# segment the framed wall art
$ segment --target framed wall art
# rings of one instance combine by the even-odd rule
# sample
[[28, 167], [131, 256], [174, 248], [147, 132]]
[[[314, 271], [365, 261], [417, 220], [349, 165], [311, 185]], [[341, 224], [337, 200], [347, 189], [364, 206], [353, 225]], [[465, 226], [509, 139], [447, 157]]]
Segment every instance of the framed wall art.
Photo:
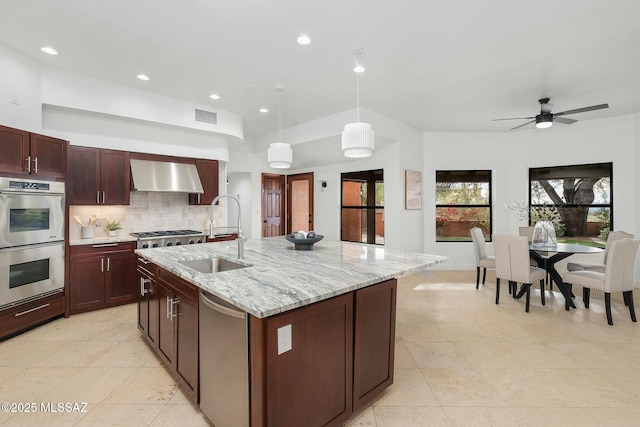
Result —
[[422, 173], [418, 171], [405, 170], [405, 210], [417, 210], [422, 209]]

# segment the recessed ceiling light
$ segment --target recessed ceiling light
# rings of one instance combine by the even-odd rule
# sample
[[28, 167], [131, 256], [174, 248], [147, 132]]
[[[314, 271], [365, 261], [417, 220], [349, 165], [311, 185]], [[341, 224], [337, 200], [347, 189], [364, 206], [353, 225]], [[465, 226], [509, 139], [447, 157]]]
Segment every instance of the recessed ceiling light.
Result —
[[301, 35], [297, 38], [297, 42], [301, 45], [306, 45], [310, 44], [311, 40], [307, 35]]
[[353, 71], [357, 73], [361, 73], [365, 71], [365, 69], [364, 67], [360, 65], [356, 65], [353, 70]]
[[151, 79], [146, 75], [144, 74], [138, 74], [137, 77], [140, 80], [147, 81]]
[[42, 46], [41, 50], [46, 53], [52, 55], [57, 55], [58, 53], [58, 51], [51, 47], [47, 46], [43, 47]]
[[269, 110], [266, 108], [260, 108], [259, 111], [261, 113], [268, 113]]
[[210, 95], [210, 98], [215, 100], [219, 100], [220, 98], [220, 96], [216, 93], [214, 93]]

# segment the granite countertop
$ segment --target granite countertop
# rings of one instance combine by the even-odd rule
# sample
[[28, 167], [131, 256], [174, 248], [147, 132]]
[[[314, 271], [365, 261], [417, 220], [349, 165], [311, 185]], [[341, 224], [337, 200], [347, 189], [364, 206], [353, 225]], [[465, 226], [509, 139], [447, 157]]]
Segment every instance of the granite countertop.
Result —
[[[263, 318], [329, 298], [393, 278], [425, 269], [430, 266], [446, 261], [448, 257], [390, 250], [379, 246], [353, 243], [324, 241], [317, 243], [312, 251], [298, 251], [282, 237], [246, 240], [243, 260], [237, 260], [237, 241], [230, 241], [164, 248], [140, 249], [134, 251], [139, 255], [206, 291], [259, 318]], [[178, 261], [204, 259], [214, 256], [249, 266], [245, 268], [209, 274], [204, 274], [183, 265]]]
[[104, 236], [97, 237], [85, 239], [69, 239], [69, 245], [71, 246], [88, 245], [103, 244], [123, 242], [133, 242], [138, 241], [136, 237], [127, 234], [125, 235], [119, 235], [114, 237]]

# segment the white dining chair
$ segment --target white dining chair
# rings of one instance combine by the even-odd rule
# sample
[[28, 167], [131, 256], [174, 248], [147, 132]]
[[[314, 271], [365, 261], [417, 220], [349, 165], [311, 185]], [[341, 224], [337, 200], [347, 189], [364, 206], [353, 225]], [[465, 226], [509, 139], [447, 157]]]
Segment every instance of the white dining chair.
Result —
[[483, 268], [482, 284], [485, 285], [486, 273], [487, 268], [495, 269], [495, 257], [487, 255], [486, 246], [486, 241], [482, 229], [479, 227], [475, 227], [470, 230], [470, 232], [474, 246], [476, 258], [477, 279], [476, 280], [476, 289], [479, 289], [480, 277], [480, 269]]
[[583, 287], [583, 300], [585, 307], [589, 309], [590, 295], [590, 289], [598, 289], [604, 291], [607, 321], [609, 325], [613, 325], [611, 309], [611, 292], [622, 292], [624, 301], [628, 307], [632, 321], [636, 322], [633, 294], [634, 282], [634, 272], [637, 253], [640, 246], [640, 241], [627, 238], [611, 242], [604, 273], [592, 270], [585, 270], [569, 272], [564, 275], [563, 280], [570, 286], [575, 284]]
[[510, 286], [515, 294], [517, 283], [522, 283], [522, 287], [521, 294], [516, 297], [526, 296], [525, 312], [529, 312], [530, 306], [530, 288], [534, 282], [540, 281], [541, 301], [545, 306], [544, 281], [547, 272], [543, 269], [536, 267], [530, 265], [529, 248], [529, 243], [526, 236], [506, 235], [493, 235], [495, 259], [496, 257], [496, 275], [497, 279], [496, 286], [496, 304], [498, 304], [499, 298], [499, 283], [500, 279], [505, 279], [509, 281]]
[[569, 272], [578, 271], [588, 270], [593, 271], [597, 271], [603, 273], [605, 272], [605, 267], [608, 256], [610, 245], [615, 241], [627, 238], [633, 239], [635, 235], [622, 231], [611, 231], [608, 237], [605, 248], [604, 255], [602, 263], [573, 262], [567, 263], [567, 269]]

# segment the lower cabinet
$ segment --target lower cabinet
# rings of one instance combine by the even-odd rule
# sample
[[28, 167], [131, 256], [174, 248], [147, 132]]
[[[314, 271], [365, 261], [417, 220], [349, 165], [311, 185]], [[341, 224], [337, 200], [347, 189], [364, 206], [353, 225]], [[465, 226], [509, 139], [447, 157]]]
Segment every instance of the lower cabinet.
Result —
[[[140, 280], [140, 295], [138, 301], [138, 326], [147, 341], [165, 363], [170, 372], [181, 385], [184, 393], [195, 403], [199, 403], [199, 362], [198, 347], [199, 315], [198, 298], [199, 292], [197, 287], [152, 264], [141, 268], [141, 262], [147, 262], [138, 260], [138, 276]], [[156, 278], [151, 277], [153, 269], [157, 269]]]
[[16, 334], [28, 328], [45, 322], [54, 318], [63, 316], [65, 312], [65, 294], [61, 292], [56, 294], [24, 303], [4, 310], [0, 312], [0, 339]]
[[[250, 317], [251, 426], [339, 426], [355, 412], [393, 383], [397, 281], [393, 279], [265, 319]], [[279, 329], [285, 337], [290, 326], [291, 349], [283, 352], [278, 351]]]
[[70, 314], [75, 314], [137, 301], [136, 270], [136, 256], [134, 252], [135, 242], [118, 243], [74, 246], [70, 247], [69, 308]]

